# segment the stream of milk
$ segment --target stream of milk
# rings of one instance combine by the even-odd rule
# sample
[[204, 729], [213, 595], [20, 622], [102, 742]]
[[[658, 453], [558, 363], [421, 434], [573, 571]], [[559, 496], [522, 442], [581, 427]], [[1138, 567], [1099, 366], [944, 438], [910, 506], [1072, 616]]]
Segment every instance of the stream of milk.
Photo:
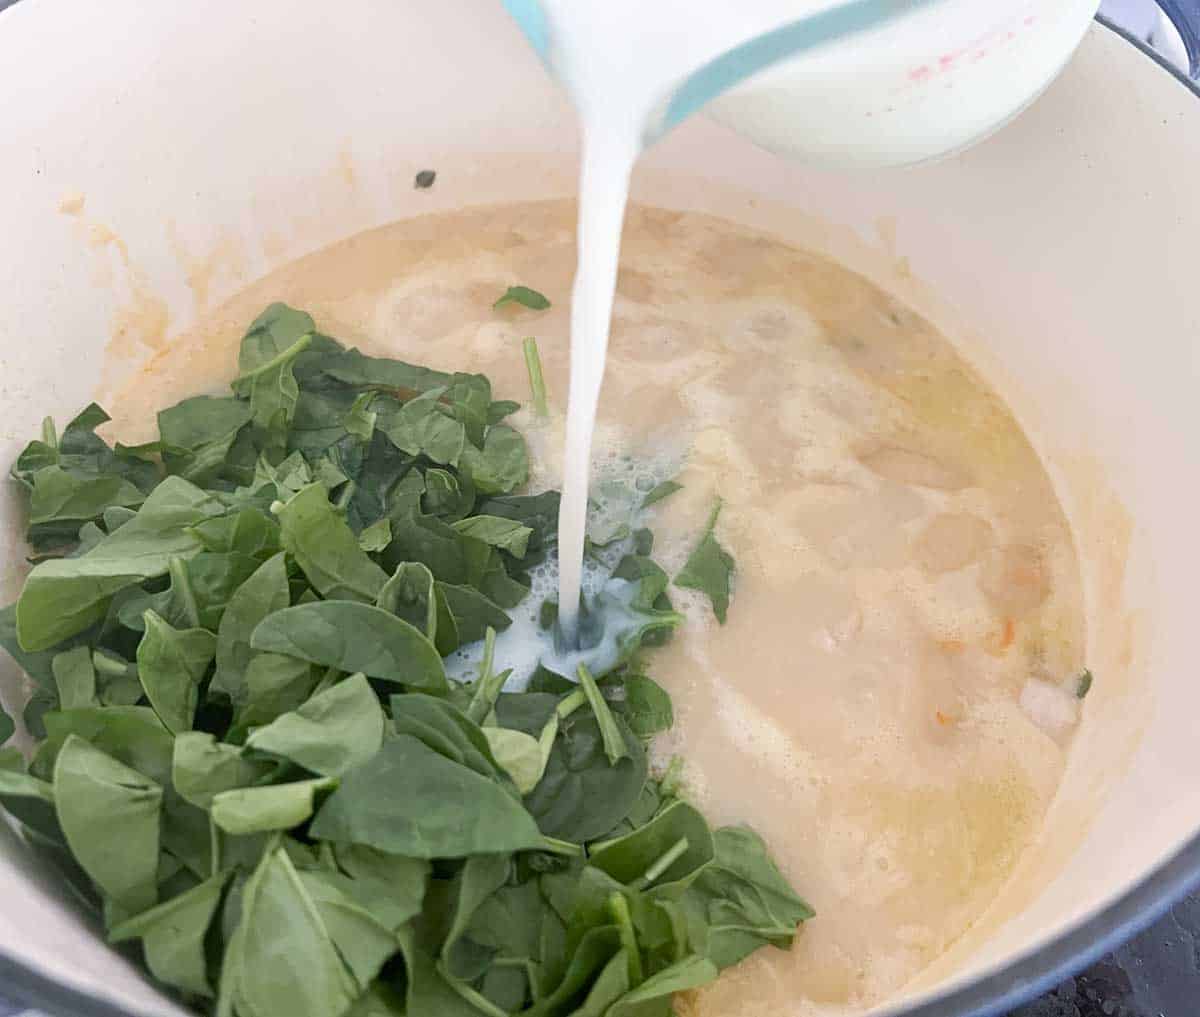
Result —
[[[729, 44], [754, 32], [746, 25], [705, 26], [708, 31], [680, 32], [680, 26], [688, 23], [688, 5], [672, 0], [647, 5], [641, 0], [609, 0], [599, 4], [546, 0], [543, 5], [554, 28], [550, 63], [578, 108], [583, 134], [577, 241], [577, 267], [572, 294], [569, 392], [558, 537], [560, 626], [568, 642], [575, 639], [580, 600], [593, 434], [605, 366], [609, 330], [616, 285], [621, 234], [631, 171], [641, 150], [649, 122], [674, 83]], [[731, 20], [744, 20], [730, 10]], [[778, 0], [766, 4], [777, 9]]]
[[[814, 45], [843, 31], [852, 32], [893, 15], [893, 5], [864, 0], [831, 5], [828, 0], [749, 0], [740, 4], [714, 4], [698, 14], [693, 0], [605, 0], [600, 4], [569, 0], [541, 0], [550, 28], [548, 62], [573, 99], [582, 123], [583, 148], [579, 203], [577, 267], [572, 296], [569, 394], [558, 541], [560, 627], [568, 643], [574, 642], [579, 610], [593, 432], [605, 365], [609, 328], [615, 292], [621, 232], [631, 172], [645, 142], [659, 135], [670, 110], [670, 98], [680, 85], [715, 58], [786, 24], [795, 36], [786, 46]], [[792, 127], [793, 106], [780, 106], [777, 113], [764, 110], [766, 118], [779, 117], [781, 133]], [[820, 11], [825, 20], [808, 31], [801, 20]]]

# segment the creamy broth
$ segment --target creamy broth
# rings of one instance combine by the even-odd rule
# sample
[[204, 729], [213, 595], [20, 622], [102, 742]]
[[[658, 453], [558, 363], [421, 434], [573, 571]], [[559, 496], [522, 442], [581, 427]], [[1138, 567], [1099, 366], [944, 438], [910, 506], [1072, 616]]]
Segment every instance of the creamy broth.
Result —
[[[1078, 567], [1067, 523], [1038, 457], [1001, 401], [929, 325], [862, 278], [822, 258], [717, 219], [632, 206], [627, 215], [593, 477], [622, 472], [626, 458], [659, 466], [680, 460], [682, 490], [650, 511], [657, 556], [672, 573], [681, 565], [718, 495], [725, 501], [717, 532], [739, 567], [727, 625], [717, 626], [706, 603], [684, 590], [671, 591], [688, 618], [674, 642], [649, 656], [649, 670], [674, 696], [678, 722], [655, 751], [686, 756], [685, 787], [714, 823], [749, 822], [763, 835], [788, 878], [817, 910], [789, 953], [764, 949], [676, 1010], [686, 1017], [856, 1012], [888, 996], [940, 954], [988, 907], [1035, 836], [1060, 778], [1077, 711], [1070, 680], [1083, 667], [1084, 623]], [[364, 350], [491, 376], [498, 398], [528, 399], [521, 337], [538, 337], [553, 411], [546, 422], [523, 410], [514, 419], [530, 440], [535, 470], [530, 490], [558, 485], [568, 366], [568, 299], [575, 262], [573, 203], [543, 202], [420, 218], [353, 237], [263, 278], [162, 352], [113, 405], [116, 433], [129, 442], [148, 435], [154, 409], [229, 381], [244, 324], [275, 299], [309, 310], [322, 330]], [[547, 313], [491, 309], [496, 297], [515, 282], [535, 287], [555, 302]]]

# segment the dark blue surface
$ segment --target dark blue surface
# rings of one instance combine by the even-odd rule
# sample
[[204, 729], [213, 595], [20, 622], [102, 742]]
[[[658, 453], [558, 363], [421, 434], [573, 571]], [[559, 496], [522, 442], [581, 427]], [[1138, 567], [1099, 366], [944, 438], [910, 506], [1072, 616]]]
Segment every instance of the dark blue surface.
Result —
[[[1200, 1017], [1200, 893], [1177, 902], [1160, 920], [1074, 977], [1066, 978], [1048, 994], [1009, 1013], [1009, 1017]], [[109, 1007], [98, 1006], [72, 992], [43, 982], [38, 976], [6, 960], [0, 967], [0, 1017], [36, 1017], [23, 1001], [36, 998], [62, 1005], [47, 1017], [88, 1017], [115, 1014]], [[1200, 68], [1200, 0], [1157, 0], [1179, 29], [1195, 72]], [[1105, 943], [1118, 942], [1138, 929], [1137, 915], [1115, 918], [1102, 933]], [[1159, 873], [1155, 879], [1161, 891], [1164, 877], [1170, 882], [1169, 873]], [[1184, 867], [1194, 878], [1197, 868], [1181, 858]], [[1076, 951], [1080, 957], [1090, 952], [1085, 943]], [[17, 1], [0, 0], [0, 11]], [[955, 1011], [937, 1007], [937, 1013], [949, 1015]], [[1156, 887], [1141, 888], [1152, 896]]]

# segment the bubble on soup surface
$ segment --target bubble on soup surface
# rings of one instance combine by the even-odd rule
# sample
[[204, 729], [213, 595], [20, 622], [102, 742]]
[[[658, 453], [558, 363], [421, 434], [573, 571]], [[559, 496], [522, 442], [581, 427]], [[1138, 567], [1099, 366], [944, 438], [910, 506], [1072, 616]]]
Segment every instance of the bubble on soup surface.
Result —
[[1058, 738], [1068, 733], [1079, 720], [1079, 700], [1074, 694], [1057, 685], [1033, 677], [1025, 683], [1020, 696], [1020, 708], [1038, 728], [1053, 737]]

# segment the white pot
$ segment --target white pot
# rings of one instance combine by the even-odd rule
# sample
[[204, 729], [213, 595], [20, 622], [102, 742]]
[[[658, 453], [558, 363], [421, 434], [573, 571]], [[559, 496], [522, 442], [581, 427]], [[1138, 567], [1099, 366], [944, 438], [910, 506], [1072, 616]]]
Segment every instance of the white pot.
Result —
[[[995, 1013], [1145, 924], [1200, 877], [1200, 760], [1194, 737], [1200, 709], [1194, 601], [1200, 549], [1195, 507], [1200, 499], [1200, 322], [1196, 305], [1200, 200], [1193, 183], [1200, 160], [1200, 101], [1192, 90], [1108, 28], [1093, 26], [1064, 74], [1026, 114], [981, 146], [939, 164], [885, 175], [827, 175], [786, 163], [702, 117], [691, 119], [655, 149], [635, 178], [637, 200], [726, 216], [829, 254], [877, 281], [933, 320], [1005, 395], [1048, 462], [1079, 539], [1090, 617], [1088, 658], [1099, 676], [1042, 844], [991, 914], [912, 990], [900, 1012], [916, 1015]], [[27, 0], [0, 15], [0, 222], [6, 242], [0, 248], [0, 458], [9, 462], [48, 411], [62, 418], [111, 390], [208, 306], [280, 263], [345, 236], [398, 218], [476, 203], [573, 194], [576, 128], [570, 111], [498, 4], [466, 0], [344, 0], [336, 6], [311, 0], [151, 4], [138, 0]], [[0, 829], [0, 986], [29, 993], [57, 1015], [168, 1014], [175, 1009], [100, 942], [13, 835]], [[23, 574], [18, 498], [6, 488], [0, 519], [6, 557], [2, 595], [12, 598]], [[5, 660], [2, 693], [8, 707], [20, 702], [22, 681]], [[438, 169], [433, 190], [414, 190], [415, 172]]]

